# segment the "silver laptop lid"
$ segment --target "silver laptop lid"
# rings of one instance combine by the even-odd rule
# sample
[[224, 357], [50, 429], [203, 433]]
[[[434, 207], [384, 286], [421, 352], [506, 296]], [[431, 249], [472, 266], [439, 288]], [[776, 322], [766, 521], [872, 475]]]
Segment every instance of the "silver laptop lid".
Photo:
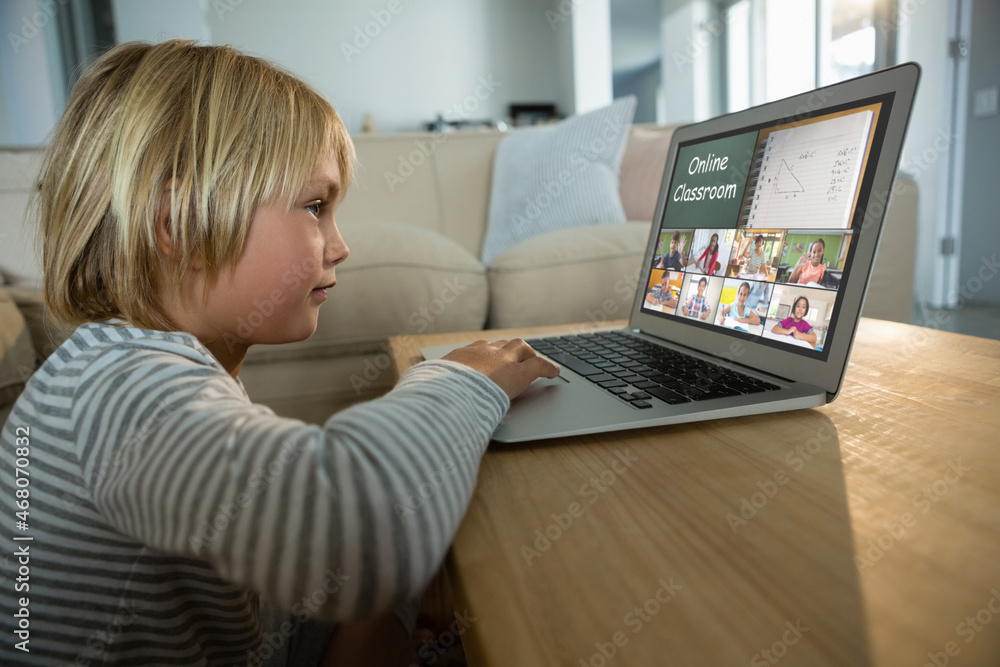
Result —
[[806, 382], [824, 388], [831, 400], [839, 391], [871, 272], [884, 217], [888, 205], [920, 70], [916, 63], [907, 63], [825, 88], [678, 129], [674, 135], [630, 321], [630, 328], [791, 380]]

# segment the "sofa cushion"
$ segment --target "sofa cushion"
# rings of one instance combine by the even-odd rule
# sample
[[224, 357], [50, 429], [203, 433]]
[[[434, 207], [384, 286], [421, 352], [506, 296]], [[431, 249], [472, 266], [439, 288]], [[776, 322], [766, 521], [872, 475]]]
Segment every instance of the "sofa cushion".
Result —
[[37, 287], [6, 286], [6, 291], [17, 307], [26, 323], [36, 355], [39, 361], [45, 360], [67, 339], [72, 335], [74, 328], [61, 325], [54, 320], [45, 308], [42, 289]]
[[490, 265], [503, 251], [528, 238], [549, 231], [594, 224], [624, 223], [626, 219], [619, 193], [619, 171], [636, 105], [635, 96], [627, 96], [602, 109], [573, 117], [553, 126], [515, 130], [502, 140], [496, 150], [487, 229], [481, 256], [483, 264]]
[[0, 288], [0, 410], [14, 403], [23, 389], [26, 382], [35, 368], [36, 358], [29, 330], [18, 308], [5, 289]]
[[330, 300], [319, 310], [319, 323], [316, 333], [306, 341], [274, 346], [253, 346], [248, 355], [246, 363], [322, 357], [356, 346], [359, 342], [383, 341], [387, 336], [482, 329], [486, 321], [488, 292], [485, 270], [477, 259], [455, 241], [436, 232], [412, 225], [388, 222], [341, 223], [340, 229], [350, 249], [349, 259], [337, 269], [338, 284], [330, 291]]
[[583, 322], [599, 322], [627, 317], [640, 276], [642, 258], [650, 232], [651, 222], [631, 222], [616, 226], [597, 225], [550, 232], [531, 238], [504, 252], [489, 266], [490, 298], [490, 328], [500, 328]]

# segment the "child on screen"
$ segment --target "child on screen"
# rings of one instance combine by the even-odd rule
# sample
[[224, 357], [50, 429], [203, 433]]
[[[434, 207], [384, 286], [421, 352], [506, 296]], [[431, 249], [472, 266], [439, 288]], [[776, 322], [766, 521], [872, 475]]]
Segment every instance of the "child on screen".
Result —
[[794, 267], [788, 280], [789, 283], [807, 284], [812, 283], [821, 283], [826, 267], [824, 262], [825, 250], [825, 241], [818, 237], [810, 246], [809, 251], [801, 256]]
[[[322, 427], [284, 418], [249, 400], [237, 375], [250, 345], [301, 341], [316, 331], [318, 311], [336, 284], [336, 268], [350, 253], [335, 224], [335, 211], [352, 178], [353, 144], [337, 113], [315, 90], [270, 64], [231, 49], [175, 40], [155, 45], [126, 43], [101, 56], [77, 83], [46, 154], [37, 199], [42, 229], [45, 299], [53, 317], [77, 329], [31, 378], [2, 433], [3, 457], [13, 456], [16, 441], [30, 456], [30, 542], [12, 542], [12, 521], [0, 529], [4, 543], [31, 545], [30, 652], [2, 643], [2, 664], [357, 664], [396, 664], [412, 627], [413, 603], [436, 572], [470, 500], [481, 455], [512, 399], [539, 376], [559, 373], [521, 340], [477, 343], [411, 369], [385, 398], [338, 413]], [[404, 521], [395, 511], [411, 489], [434, 477], [447, 485]], [[7, 638], [17, 636], [17, 599], [0, 597], [0, 628]], [[0, 470], [0, 502], [9, 517], [15, 511], [12, 467]], [[262, 299], [270, 299], [275, 311], [249, 331], [240, 325]]]
[[809, 310], [809, 300], [804, 296], [799, 296], [794, 301], [791, 315], [773, 326], [772, 333], [789, 335], [798, 340], [801, 340], [815, 347], [818, 338], [813, 326], [805, 320]]

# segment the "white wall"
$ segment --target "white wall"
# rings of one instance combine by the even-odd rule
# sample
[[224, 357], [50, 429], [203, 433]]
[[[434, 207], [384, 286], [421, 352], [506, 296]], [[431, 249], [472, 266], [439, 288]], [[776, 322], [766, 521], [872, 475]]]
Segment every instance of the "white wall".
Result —
[[915, 297], [916, 301], [941, 306], [948, 302], [942, 281], [934, 278], [947, 270], [939, 252], [942, 234], [938, 231], [947, 212], [948, 170], [949, 153], [957, 146], [951, 127], [950, 60], [947, 56], [949, 13], [947, 0], [936, 0], [923, 3], [912, 3], [900, 11], [898, 53], [900, 61], [916, 61], [921, 65], [922, 73], [902, 154], [900, 168], [914, 176], [919, 188]]
[[412, 0], [358, 0], [350, 3], [295, 0], [280, 3], [263, 0], [188, 0], [167, 4], [159, 0], [115, 0], [113, 4], [119, 41], [183, 36], [235, 47], [274, 60], [314, 85], [338, 108], [352, 132], [360, 132], [364, 115], [371, 114], [379, 131], [411, 131], [440, 114], [477, 120], [506, 118], [510, 102], [555, 102], [561, 111], [572, 110], [571, 90], [560, 83], [559, 22], [552, 23], [552, 12], [559, 13], [559, 0], [436, 0], [432, 3]]
[[573, 107], [575, 113], [585, 113], [611, 104], [613, 97], [611, 32], [611, 17], [609, 0], [588, 0], [576, 5], [572, 13], [573, 68], [574, 94]]
[[7, 91], [4, 73], [4, 67], [0, 65], [0, 91], [4, 92], [3, 100], [0, 103], [0, 146], [12, 145], [14, 141], [14, 135], [10, 108], [8, 102], [11, 96]]
[[7, 120], [0, 124], [0, 146], [35, 146], [43, 144], [61, 112], [57, 105], [52, 78], [49, 43], [54, 33], [54, 13], [62, 9], [60, 5], [52, 4], [42, 7], [37, 0], [3, 0], [0, 4], [0, 69], [2, 69], [3, 115]]
[[[138, 41], [157, 42], [172, 38], [183, 38], [207, 42], [211, 40], [205, 14], [210, 11], [211, 0], [172, 0], [168, 3], [161, 0], [112, 0], [112, 8], [117, 42]], [[224, 7], [232, 7], [227, 2]]]
[[1000, 25], [1000, 4], [993, 0], [974, 0], [971, 4], [968, 105], [965, 129], [963, 178], [964, 185], [961, 197], [962, 227], [958, 251], [959, 265], [958, 275], [959, 305], [967, 301], [974, 304], [1000, 307], [1000, 280], [996, 275], [996, 256], [1000, 250], [1000, 226], [997, 221], [1000, 204], [1000, 191], [997, 187], [997, 157], [1000, 153], [1000, 114], [976, 113], [975, 97], [978, 91], [1000, 88], [1000, 45], [996, 38]]
[[[575, 97], [573, 53], [574, 51], [572, 22], [566, 19], [571, 18], [572, 5], [568, 3], [567, 7], [550, 9], [547, 15], [556, 39], [556, 59], [557, 69], [556, 73], [557, 81], [558, 99], [563, 100], [564, 106], [560, 104], [560, 112], [566, 115], [570, 115], [575, 112]], [[553, 0], [553, 5], [558, 4]]]
[[704, 27], [714, 18], [712, 4], [706, 0], [693, 0], [679, 5], [676, 1], [664, 0], [664, 11], [661, 21], [661, 83], [664, 93], [664, 123], [683, 123], [708, 119], [719, 112], [717, 106], [719, 81], [715, 73], [717, 69], [714, 62], [717, 37], [709, 33]]
[[[340, 110], [352, 132], [360, 131], [365, 114], [371, 114], [379, 132], [415, 130], [441, 113], [452, 118], [504, 120], [512, 102], [553, 103], [565, 115], [611, 102], [612, 92], [610, 56], [610, 0], [377, 0], [355, 0], [351, 3], [315, 0], [112, 0], [117, 41], [157, 41], [177, 37], [218, 44], [226, 43], [275, 61], [317, 87]], [[53, 91], [61, 86], [40, 84], [52, 76], [44, 35], [30, 38], [15, 54], [4, 39], [0, 125], [0, 144], [35, 145], [42, 143], [61, 112], [59, 100], [53, 100]], [[31, 20], [40, 10], [40, 0], [3, 0], [0, 4], [0, 23], [4, 34], [19, 34], [25, 17]], [[48, 3], [57, 13], [63, 4]], [[54, 30], [50, 16], [42, 19]], [[32, 96], [31, 104], [23, 104], [26, 95]]]

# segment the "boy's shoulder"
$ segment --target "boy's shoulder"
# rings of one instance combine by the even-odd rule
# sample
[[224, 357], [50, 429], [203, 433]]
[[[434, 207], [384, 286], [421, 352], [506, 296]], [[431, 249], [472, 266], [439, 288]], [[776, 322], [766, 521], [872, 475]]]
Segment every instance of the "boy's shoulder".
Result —
[[222, 368], [209, 351], [194, 335], [184, 332], [167, 332], [135, 327], [120, 321], [81, 324], [66, 341], [51, 355], [48, 362], [58, 366], [70, 365], [91, 367], [100, 360], [126, 362], [157, 358], [182, 358], [197, 364]]

